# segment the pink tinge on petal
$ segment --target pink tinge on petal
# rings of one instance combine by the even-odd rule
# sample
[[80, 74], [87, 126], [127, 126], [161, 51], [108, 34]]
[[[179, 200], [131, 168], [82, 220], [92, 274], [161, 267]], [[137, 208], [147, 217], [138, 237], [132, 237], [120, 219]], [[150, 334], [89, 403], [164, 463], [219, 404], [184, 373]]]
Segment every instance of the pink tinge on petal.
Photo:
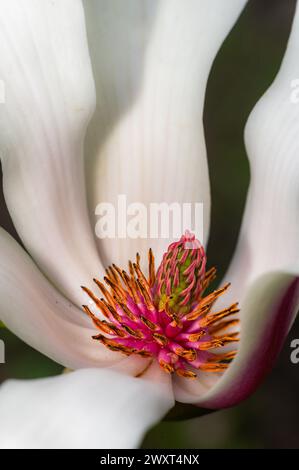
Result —
[[[282, 348], [287, 335], [292, 324], [299, 305], [299, 277], [296, 277], [290, 284], [280, 300], [272, 307], [273, 311], [264, 325], [263, 331], [256, 332], [258, 336], [258, 340], [253, 343], [254, 347], [250, 350], [251, 358], [247, 351], [241, 352], [243, 338], [241, 332], [240, 353], [243, 357], [239, 359], [237, 354], [237, 356], [228, 373], [232, 372], [232, 377], [226, 381], [223, 387], [214, 393], [209, 394], [197, 405], [213, 409], [218, 409], [235, 405], [245, 399], [255, 391], [263, 379], [271, 370]], [[243, 332], [244, 337], [246, 334], [246, 327]]]

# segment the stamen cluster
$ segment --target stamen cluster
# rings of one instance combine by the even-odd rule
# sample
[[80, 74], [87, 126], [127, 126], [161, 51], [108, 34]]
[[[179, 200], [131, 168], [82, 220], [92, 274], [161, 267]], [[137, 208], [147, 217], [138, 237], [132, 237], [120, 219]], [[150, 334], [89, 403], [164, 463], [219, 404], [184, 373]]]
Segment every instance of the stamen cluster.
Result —
[[222, 352], [221, 348], [238, 340], [237, 333], [224, 333], [239, 321], [234, 315], [239, 311], [237, 302], [217, 312], [212, 311], [213, 303], [229, 288], [227, 284], [207, 295], [204, 294], [211, 282], [216, 278], [216, 268], [206, 271], [206, 257], [204, 249], [194, 236], [187, 231], [179, 241], [171, 244], [163, 258], [156, 273], [154, 256], [150, 248], [148, 255], [148, 278], [143, 273], [140, 266], [140, 257], [137, 253], [135, 263], [129, 261], [129, 273], [114, 264], [106, 270], [105, 284], [96, 279], [94, 281], [103, 295], [100, 299], [86, 287], [82, 287], [100, 311], [104, 318], [95, 315], [88, 305], [82, 306], [100, 333], [92, 337], [109, 349], [128, 355], [134, 354], [147, 358], [156, 358], [164, 371], [188, 378], [196, 378], [198, 370], [214, 372], [220, 372], [226, 369], [236, 354], [236, 350]]

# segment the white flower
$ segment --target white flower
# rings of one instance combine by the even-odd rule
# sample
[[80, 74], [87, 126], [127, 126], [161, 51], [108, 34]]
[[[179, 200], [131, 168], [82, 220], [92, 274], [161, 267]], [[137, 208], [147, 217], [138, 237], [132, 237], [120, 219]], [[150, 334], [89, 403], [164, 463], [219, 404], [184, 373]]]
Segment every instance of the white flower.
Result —
[[[80, 0], [0, 0], [0, 77], [5, 84], [5, 103], [0, 104], [0, 141], [6, 202], [16, 228], [29, 255], [3, 229], [0, 234], [0, 266], [1, 320], [26, 342], [74, 372], [57, 377], [30, 381], [7, 381], [0, 387], [0, 447], [89, 447], [108, 448], [137, 446], [146, 430], [166, 414], [176, 400], [209, 408], [218, 408], [235, 404], [253, 391], [273, 363], [293, 322], [298, 305], [299, 233], [298, 182], [298, 109], [290, 99], [290, 83], [298, 74], [299, 14], [297, 10], [289, 44], [281, 69], [273, 84], [257, 105], [250, 117], [245, 136], [251, 167], [251, 184], [238, 247], [226, 278], [232, 282], [230, 296], [241, 301], [241, 339], [238, 355], [224, 374], [203, 373], [194, 381], [179, 377], [172, 379], [154, 364], [140, 377], [146, 360], [109, 351], [91, 339], [95, 329], [79, 307], [87, 301], [79, 286], [91, 286], [92, 278], [104, 276], [104, 264], [116, 262], [122, 265], [138, 251], [143, 255], [148, 247], [148, 240], [95, 240], [92, 228], [94, 207], [101, 201], [115, 201], [118, 194], [126, 194], [129, 201], [154, 202], [203, 202], [205, 211], [205, 234], [208, 234], [210, 197], [202, 118], [205, 87], [212, 62], [222, 42], [245, 4], [245, 0], [187, 0], [86, 0], [83, 7]], [[169, 242], [163, 239], [152, 246], [159, 259]], [[92, 215], [88, 216], [84, 171], [85, 164], [87, 175], [87, 191]]]

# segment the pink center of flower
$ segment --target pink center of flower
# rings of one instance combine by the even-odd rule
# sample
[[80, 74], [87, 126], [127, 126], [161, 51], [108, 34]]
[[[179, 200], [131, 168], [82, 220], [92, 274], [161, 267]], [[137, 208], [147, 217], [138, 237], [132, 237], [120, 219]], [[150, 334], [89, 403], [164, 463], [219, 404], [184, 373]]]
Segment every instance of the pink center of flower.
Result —
[[106, 319], [97, 317], [87, 305], [82, 306], [95, 325], [102, 332], [92, 337], [111, 350], [128, 355], [135, 354], [143, 357], [156, 358], [164, 371], [188, 378], [196, 378], [198, 370], [217, 372], [225, 370], [236, 354], [236, 349], [224, 352], [220, 348], [238, 340], [237, 333], [225, 333], [239, 321], [234, 315], [239, 311], [237, 302], [219, 311], [211, 311], [216, 299], [228, 289], [229, 283], [207, 295], [203, 295], [216, 274], [216, 268], [206, 271], [206, 255], [204, 249], [194, 235], [186, 232], [179, 241], [170, 244], [156, 273], [153, 252], [149, 250], [148, 258], [149, 262], [148, 277], [144, 275], [140, 267], [140, 257], [137, 253], [135, 263], [129, 262], [129, 274], [114, 264], [106, 270], [105, 285], [97, 279], [93, 279], [104, 296], [100, 299], [86, 287], [82, 287], [102, 313]]

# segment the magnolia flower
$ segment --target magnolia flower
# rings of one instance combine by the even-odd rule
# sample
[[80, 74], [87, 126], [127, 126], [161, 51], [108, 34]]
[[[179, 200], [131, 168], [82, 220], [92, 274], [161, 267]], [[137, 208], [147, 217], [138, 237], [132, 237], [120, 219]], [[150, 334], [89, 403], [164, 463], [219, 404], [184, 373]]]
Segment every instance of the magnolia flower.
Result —
[[[188, 253], [192, 265], [184, 312], [176, 301], [184, 287], [175, 278], [177, 269], [183, 273], [178, 250], [183, 249], [178, 241], [167, 250], [170, 240], [127, 239], [99, 240], [93, 235], [94, 209], [101, 200], [115, 203], [118, 194], [126, 194], [130, 202], [204, 202], [204, 246], [208, 239], [210, 197], [202, 118], [205, 87], [211, 65], [220, 46], [245, 4], [245, 0], [188, 0], [125, 0], [49, 0], [0, 0], [0, 77], [5, 85], [5, 103], [0, 104], [0, 141], [6, 203], [25, 250], [2, 229], [0, 236], [1, 259], [0, 264], [1, 318], [8, 328], [33, 347], [74, 372], [44, 379], [25, 381], [8, 380], [0, 388], [0, 442], [2, 447], [86, 447], [109, 448], [138, 446], [146, 430], [164, 416], [178, 402], [210, 409], [232, 406], [252, 393], [272, 365], [295, 318], [299, 295], [298, 143], [298, 109], [290, 98], [292, 81], [298, 77], [297, 50], [299, 39], [299, 15], [297, 11], [284, 61], [273, 84], [254, 109], [246, 126], [245, 139], [251, 166], [251, 183], [238, 245], [229, 270], [221, 286], [231, 281], [231, 287], [219, 298], [216, 311], [204, 295], [204, 288], [215, 272], [206, 270], [205, 250], [199, 245]], [[223, 351], [221, 360], [210, 361], [215, 353], [215, 329], [221, 321], [230, 321], [229, 337], [236, 339], [240, 330], [238, 352]], [[105, 267], [114, 263], [122, 269], [137, 252], [134, 281], [129, 282], [120, 268], [109, 269], [107, 281], [112, 290], [103, 287]], [[182, 348], [165, 353], [164, 346], [177, 334], [184, 335]], [[216, 318], [217, 312], [236, 313], [235, 300], [240, 302], [240, 322]], [[200, 318], [207, 322], [193, 331], [185, 330], [184, 325]], [[106, 294], [106, 301], [97, 300], [93, 277]], [[144, 266], [150, 246], [150, 273]], [[171, 272], [167, 266], [167, 255], [174, 263]], [[204, 313], [201, 301], [213, 308]], [[231, 342], [218, 338], [220, 347]], [[159, 271], [153, 268], [153, 252]], [[162, 314], [168, 326], [162, 329]], [[135, 330], [129, 321], [137, 322]]]

